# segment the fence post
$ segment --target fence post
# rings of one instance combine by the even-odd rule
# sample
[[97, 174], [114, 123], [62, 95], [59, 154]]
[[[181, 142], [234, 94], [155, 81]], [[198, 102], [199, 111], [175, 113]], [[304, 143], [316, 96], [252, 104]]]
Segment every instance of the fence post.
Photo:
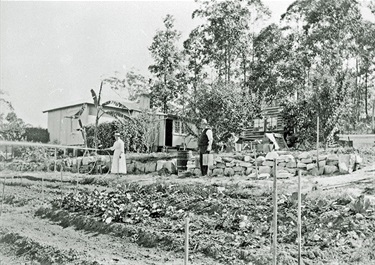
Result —
[[63, 167], [61, 167], [60, 170], [60, 186], [61, 200], [61, 205], [62, 207], [63, 193], [62, 189], [63, 183], [63, 174], [62, 170], [63, 172]]
[[0, 212], [0, 216], [1, 216], [3, 208], [3, 203], [5, 199], [5, 182], [6, 178], [4, 175], [3, 181], [2, 196], [1, 207]]
[[185, 220], [185, 250], [184, 261], [184, 265], [188, 265], [189, 249], [189, 215], [188, 215]]
[[317, 116], [317, 136], [316, 140], [317, 156], [317, 167], [319, 171], [319, 116]]
[[273, 263], [271, 264], [276, 265], [277, 263], [277, 210], [278, 212], [277, 205], [277, 160], [275, 157], [274, 162], [274, 167], [273, 190], [273, 252]]
[[54, 172], [56, 172], [57, 168], [57, 148], [55, 148], [54, 153], [54, 161], [55, 159], [54, 164]]
[[258, 172], [257, 163], [256, 159], [257, 159], [256, 153], [256, 149], [254, 147], [254, 157], [255, 167], [256, 177], [258, 180]]
[[301, 170], [299, 170], [298, 173], [298, 213], [297, 222], [297, 226], [298, 248], [298, 265], [300, 265], [302, 264], [301, 251], [301, 203], [302, 205], [301, 198]]
[[44, 177], [42, 173], [42, 185], [41, 183], [42, 189], [42, 203], [44, 203], [44, 198], [45, 200], [44, 195]]

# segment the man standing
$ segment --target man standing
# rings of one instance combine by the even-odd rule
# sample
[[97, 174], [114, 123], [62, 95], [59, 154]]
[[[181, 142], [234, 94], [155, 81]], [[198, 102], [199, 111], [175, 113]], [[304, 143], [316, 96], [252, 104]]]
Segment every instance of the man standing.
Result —
[[111, 173], [114, 174], [126, 174], [127, 172], [125, 156], [124, 147], [124, 143], [120, 138], [120, 133], [115, 133], [114, 136], [116, 140], [112, 147], [110, 148], [109, 149], [114, 151], [113, 156], [111, 169]]
[[198, 143], [200, 154], [200, 165], [202, 176], [203, 176], [207, 175], [208, 167], [207, 165], [203, 165], [203, 154], [209, 154], [212, 149], [213, 137], [212, 129], [210, 128], [206, 119], [202, 119], [201, 122], [201, 126], [202, 132], [199, 139]]

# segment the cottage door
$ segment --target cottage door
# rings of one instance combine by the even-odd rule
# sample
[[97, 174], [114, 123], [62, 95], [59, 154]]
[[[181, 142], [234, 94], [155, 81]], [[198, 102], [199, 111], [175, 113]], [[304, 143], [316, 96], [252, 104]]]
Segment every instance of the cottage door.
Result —
[[165, 136], [165, 146], [171, 147], [173, 143], [173, 120], [171, 119], [166, 119]]

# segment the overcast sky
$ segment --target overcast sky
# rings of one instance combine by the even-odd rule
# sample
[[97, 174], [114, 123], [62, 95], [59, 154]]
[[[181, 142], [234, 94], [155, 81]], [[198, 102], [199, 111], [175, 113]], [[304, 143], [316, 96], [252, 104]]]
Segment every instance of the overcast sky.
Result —
[[[152, 61], [148, 48], [157, 29], [162, 29], [162, 19], [167, 14], [172, 14], [175, 18], [175, 27], [182, 32], [182, 40], [186, 39], [189, 33], [199, 22], [191, 19], [191, 14], [199, 5], [193, 1], [134, 1], [98, 2], [94, 1], [72, 2], [29, 1], [27, 2], [1, 1], [1, 52], [0, 56], [1, 70], [1, 89], [6, 91], [17, 115], [26, 122], [36, 126], [47, 127], [47, 114], [42, 114], [43, 110], [65, 105], [83, 98], [90, 98], [90, 89], [98, 89], [102, 78], [117, 72], [124, 73], [133, 68], [145, 74]], [[293, 0], [264, 1], [270, 8], [273, 14], [271, 21], [275, 23]]]

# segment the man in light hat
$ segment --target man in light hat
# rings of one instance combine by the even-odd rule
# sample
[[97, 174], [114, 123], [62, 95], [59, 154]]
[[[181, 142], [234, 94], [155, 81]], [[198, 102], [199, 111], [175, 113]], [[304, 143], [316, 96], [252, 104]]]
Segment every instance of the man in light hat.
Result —
[[116, 140], [115, 142], [111, 148], [108, 148], [113, 151], [114, 151], [113, 156], [111, 169], [111, 173], [114, 174], [126, 174], [127, 172], [125, 154], [124, 147], [124, 143], [121, 139], [120, 137], [120, 133], [116, 132], [114, 136]]
[[202, 176], [203, 176], [207, 175], [208, 167], [207, 165], [203, 165], [203, 154], [209, 154], [212, 149], [213, 137], [212, 129], [210, 127], [206, 119], [202, 119], [201, 122], [201, 126], [202, 132], [199, 139], [198, 143], [200, 154], [200, 165]]

